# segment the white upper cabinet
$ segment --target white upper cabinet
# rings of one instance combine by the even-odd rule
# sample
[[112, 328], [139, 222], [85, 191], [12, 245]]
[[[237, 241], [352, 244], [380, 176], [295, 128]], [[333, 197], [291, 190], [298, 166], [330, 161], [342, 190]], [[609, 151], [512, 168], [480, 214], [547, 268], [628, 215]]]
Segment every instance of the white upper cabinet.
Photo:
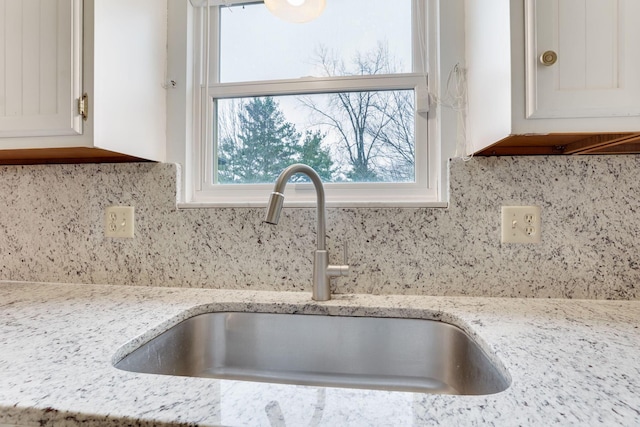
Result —
[[[23, 159], [36, 160], [128, 160], [143, 159], [164, 161], [166, 148], [166, 40], [167, 0], [0, 0], [0, 133], [0, 163], [18, 163]], [[81, 109], [79, 102], [86, 98]]]
[[640, 24], [640, 0], [466, 0], [466, 11], [468, 90], [469, 99], [468, 132], [474, 153], [511, 135], [546, 134], [584, 134], [640, 132]]
[[526, 51], [526, 74], [531, 77], [526, 87], [527, 118], [558, 118], [640, 116], [640, 25], [640, 0], [530, 0], [525, 3]]
[[62, 135], [77, 135], [82, 133], [82, 119], [74, 107], [81, 96], [81, 67], [80, 58], [82, 21], [80, 0], [0, 0], [0, 137]]

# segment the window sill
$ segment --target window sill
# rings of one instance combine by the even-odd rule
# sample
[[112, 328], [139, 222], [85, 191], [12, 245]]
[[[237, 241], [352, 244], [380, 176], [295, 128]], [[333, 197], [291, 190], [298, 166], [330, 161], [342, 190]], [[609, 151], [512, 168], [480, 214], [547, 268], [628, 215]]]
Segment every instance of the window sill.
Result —
[[[326, 201], [326, 208], [424, 208], [448, 208], [449, 204], [446, 202], [418, 202], [414, 201], [402, 202], [332, 202]], [[178, 209], [197, 209], [220, 208], [266, 208], [268, 197], [263, 202], [182, 202], [177, 204]], [[295, 202], [285, 202], [284, 208], [314, 208], [317, 204], [313, 202], [299, 201]]]

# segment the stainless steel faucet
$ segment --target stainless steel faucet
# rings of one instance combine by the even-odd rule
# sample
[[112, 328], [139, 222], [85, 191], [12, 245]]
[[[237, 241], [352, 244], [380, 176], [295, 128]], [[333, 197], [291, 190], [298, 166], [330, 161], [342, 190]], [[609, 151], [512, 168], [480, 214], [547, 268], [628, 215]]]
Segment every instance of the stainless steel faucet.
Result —
[[[313, 300], [320, 301], [326, 301], [331, 299], [330, 282], [330, 277], [345, 276], [349, 275], [349, 265], [329, 265], [328, 254], [326, 247], [326, 227], [324, 187], [318, 174], [309, 166], [302, 164], [293, 164], [282, 171], [276, 181], [273, 192], [271, 193], [264, 222], [277, 225], [284, 200], [284, 192], [287, 182], [291, 176], [297, 173], [301, 173], [309, 177], [313, 183], [317, 194], [317, 249], [314, 253], [314, 261], [312, 295]], [[345, 247], [345, 259], [346, 257], [346, 245]]]

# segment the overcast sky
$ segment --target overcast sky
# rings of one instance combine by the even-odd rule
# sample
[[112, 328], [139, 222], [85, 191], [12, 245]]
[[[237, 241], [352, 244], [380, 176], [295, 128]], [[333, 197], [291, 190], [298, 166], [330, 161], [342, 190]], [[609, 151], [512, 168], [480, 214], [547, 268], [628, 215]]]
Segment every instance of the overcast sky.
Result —
[[[327, 5], [322, 15], [311, 22], [298, 24], [285, 22], [271, 14], [262, 3], [221, 8], [221, 52], [220, 65], [221, 83], [261, 80], [275, 80], [324, 75], [315, 71], [314, 60], [318, 47], [322, 45], [340, 57], [348, 68], [356, 52], [367, 52], [376, 49], [380, 42], [386, 43], [398, 72], [411, 72], [411, 0], [327, 0]], [[325, 135], [323, 145], [330, 148], [333, 158], [344, 170], [348, 170], [347, 155], [334, 129], [317, 123], [317, 115], [311, 114], [309, 109], [300, 103], [298, 96], [274, 96], [286, 120], [295, 124], [297, 130], [302, 133], [306, 130], [320, 129]], [[319, 105], [327, 104], [329, 98], [325, 95], [312, 95]], [[230, 105], [230, 101], [221, 100], [219, 106], [222, 110]]]
[[271, 14], [263, 4], [222, 8], [221, 82], [305, 77], [316, 75], [312, 62], [315, 49], [321, 44], [340, 53], [347, 63], [357, 50], [366, 51], [376, 47], [378, 41], [386, 41], [390, 51], [405, 68], [403, 72], [411, 72], [411, 30], [410, 26], [411, 0], [327, 0], [326, 8], [320, 17], [308, 23], [296, 24], [283, 21]]

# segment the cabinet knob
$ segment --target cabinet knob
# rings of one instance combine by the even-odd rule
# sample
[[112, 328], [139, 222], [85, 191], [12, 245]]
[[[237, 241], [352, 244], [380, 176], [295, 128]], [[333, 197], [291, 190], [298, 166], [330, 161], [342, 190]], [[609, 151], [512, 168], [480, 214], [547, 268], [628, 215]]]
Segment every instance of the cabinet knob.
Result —
[[545, 66], [550, 66], [556, 63], [557, 59], [557, 53], [553, 51], [549, 50], [550, 51], [546, 51], [540, 55], [539, 59], [541, 64]]

